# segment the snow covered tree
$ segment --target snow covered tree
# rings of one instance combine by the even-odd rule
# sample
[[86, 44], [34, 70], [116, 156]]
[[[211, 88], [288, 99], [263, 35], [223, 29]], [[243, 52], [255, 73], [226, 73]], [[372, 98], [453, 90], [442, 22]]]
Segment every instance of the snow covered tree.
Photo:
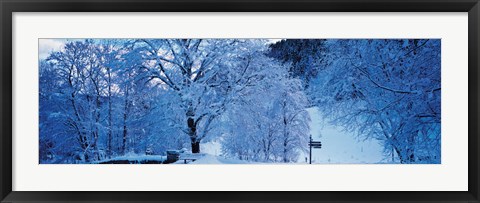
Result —
[[100, 122], [101, 101], [104, 88], [104, 84], [103, 71], [100, 65], [98, 51], [91, 41], [87, 40], [83, 42], [72, 42], [65, 45], [64, 51], [52, 53], [47, 60], [54, 66], [59, 77], [62, 88], [59, 88], [60, 92], [69, 102], [68, 109], [71, 113], [66, 113], [67, 116], [66, 123], [69, 127], [69, 132], [75, 135], [81, 149], [77, 155], [79, 160], [91, 161], [100, 159], [98, 144], [99, 135], [100, 131], [104, 129]]
[[240, 91], [242, 87], [257, 79], [255, 75], [248, 77], [243, 73], [249, 69], [250, 59], [259, 46], [265, 46], [264, 42], [257, 40], [217, 39], [208, 40], [194, 39], [164, 39], [158, 40], [142, 39], [135, 42], [136, 50], [144, 55], [142, 67], [147, 71], [145, 75], [153, 82], [160, 83], [159, 88], [164, 88], [176, 93], [178, 104], [184, 113], [185, 117], [183, 131], [190, 137], [192, 153], [200, 153], [200, 142], [209, 135], [214, 127], [214, 121], [226, 110], [226, 106], [236, 98], [236, 93]]
[[334, 123], [356, 132], [363, 137], [381, 140], [385, 143], [386, 152], [391, 154], [395, 152], [401, 163], [415, 163], [419, 162], [436, 163], [440, 161], [440, 68], [440, 40], [385, 40], [378, 39], [374, 40], [330, 40], [331, 62], [312, 83], [309, 92], [314, 93], [314, 102], [332, 119]]
[[299, 150], [305, 150], [306, 146], [308, 146], [309, 130], [308, 121], [310, 121], [309, 115], [305, 110], [308, 104], [307, 99], [303, 91], [300, 81], [293, 80], [285, 84], [284, 91], [281, 95], [280, 99], [274, 104], [281, 113], [281, 121], [282, 135], [281, 139], [282, 153], [282, 158], [283, 162], [293, 162], [297, 160]]
[[287, 40], [282, 40], [269, 46], [270, 50], [269, 51], [268, 56], [275, 58], [279, 60], [283, 63], [289, 65], [289, 72], [291, 76], [295, 78], [299, 78], [303, 83], [303, 87], [308, 87], [311, 79], [317, 77], [318, 71], [324, 67], [326, 62], [326, 50], [325, 39], [285, 39]]
[[227, 128], [223, 142], [223, 151], [226, 155], [245, 160], [259, 161], [264, 162], [295, 162], [298, 157], [298, 152], [302, 151], [306, 148], [309, 135], [309, 117], [305, 110], [307, 102], [301, 83], [298, 79], [294, 79], [289, 76], [286, 66], [283, 66], [272, 59], [267, 57], [264, 52], [260, 52], [252, 58], [249, 71], [244, 74], [250, 75], [256, 75], [259, 79], [245, 87], [238, 93], [239, 97], [229, 110], [227, 114], [222, 118]]
[[55, 162], [59, 160], [63, 160], [73, 155], [70, 143], [76, 140], [74, 137], [69, 136], [63, 124], [68, 115], [63, 106], [70, 104], [63, 96], [55, 91], [63, 86], [58, 82], [56, 71], [58, 71], [49, 63], [43, 60], [39, 64], [39, 134], [40, 132], [39, 141], [39, 155], [40, 163], [44, 163]]
[[[154, 114], [162, 114], [170, 110], [166, 108], [157, 108], [159, 97], [167, 95], [166, 91], [159, 89], [154, 89], [155, 84], [150, 83], [144, 76], [146, 70], [138, 67], [143, 62], [140, 54], [131, 50], [129, 46], [124, 46], [125, 40], [87, 40], [83, 41], [74, 41], [66, 43], [62, 50], [51, 53], [47, 60], [40, 60], [40, 158], [41, 162], [56, 163], [91, 162], [101, 160], [107, 157], [117, 156], [132, 152], [139, 154], [146, 153], [147, 148], [162, 148], [156, 152], [162, 154], [173, 145], [170, 141], [172, 136], [165, 136], [163, 131], [157, 129], [156, 124], [162, 123], [164, 119], [155, 119]], [[154, 146], [150, 141], [162, 138], [162, 143]]]

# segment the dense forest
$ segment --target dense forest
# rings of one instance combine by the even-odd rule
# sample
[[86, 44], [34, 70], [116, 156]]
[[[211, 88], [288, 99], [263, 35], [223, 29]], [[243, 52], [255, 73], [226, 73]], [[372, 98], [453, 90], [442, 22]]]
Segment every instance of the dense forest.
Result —
[[66, 41], [61, 49], [50, 52], [48, 57], [39, 60], [39, 163], [93, 163], [125, 156], [166, 155], [167, 150], [185, 150], [193, 154], [202, 154], [201, 145], [215, 140], [221, 143], [221, 157], [252, 163], [291, 163], [298, 162], [300, 154], [307, 151], [310, 138], [310, 117], [307, 108], [317, 108], [330, 125], [341, 127], [346, 132], [353, 133], [358, 140], [378, 140], [383, 147], [383, 156], [402, 163], [441, 163], [441, 39], [290, 39], [276, 40], [254, 39], [86, 39]]

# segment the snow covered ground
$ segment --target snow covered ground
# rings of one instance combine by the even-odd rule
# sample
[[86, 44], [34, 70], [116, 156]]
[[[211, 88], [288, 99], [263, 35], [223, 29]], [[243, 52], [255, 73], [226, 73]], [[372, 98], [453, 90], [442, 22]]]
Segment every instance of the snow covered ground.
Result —
[[161, 163], [165, 161], [167, 157], [166, 156], [152, 155], [140, 155], [132, 154], [128, 154], [124, 156], [115, 157], [110, 159], [106, 159], [99, 162], [93, 162], [97, 164], [100, 163], [119, 163], [126, 164], [131, 163], [129, 164], [150, 163], [157, 163], [155, 164]]
[[[322, 149], [312, 149], [312, 163], [323, 164], [350, 164], [373, 163], [378, 163], [383, 162], [382, 147], [378, 141], [374, 140], [358, 140], [355, 136], [350, 133], [342, 131], [339, 127], [333, 126], [324, 121], [318, 109], [314, 107], [315, 108], [308, 108], [307, 110], [311, 118], [310, 131], [314, 141], [322, 141]], [[249, 162], [238, 160], [226, 159], [221, 157], [221, 144], [217, 141], [212, 141], [201, 145], [201, 152], [207, 154], [206, 156], [192, 163], [199, 164], [249, 164]], [[302, 153], [299, 157], [298, 163], [306, 163], [306, 158], [308, 159], [309, 154], [308, 153]]]
[[199, 159], [191, 163], [192, 164], [251, 164], [251, 162], [244, 161], [235, 159], [228, 159], [217, 156], [207, 154], [200, 159]]
[[[379, 142], [375, 140], [359, 140], [353, 135], [347, 132], [343, 132], [341, 128], [329, 124], [323, 120], [321, 115], [317, 108], [308, 108], [307, 110], [311, 118], [311, 122], [310, 126], [311, 130], [311, 134], [314, 141], [322, 141], [322, 149], [312, 149], [312, 163], [319, 163], [323, 164], [334, 163], [348, 164], [369, 163], [380, 163], [384, 158], [382, 154], [383, 148]], [[310, 155], [307, 153], [299, 156], [299, 162], [305, 162], [305, 158]]]

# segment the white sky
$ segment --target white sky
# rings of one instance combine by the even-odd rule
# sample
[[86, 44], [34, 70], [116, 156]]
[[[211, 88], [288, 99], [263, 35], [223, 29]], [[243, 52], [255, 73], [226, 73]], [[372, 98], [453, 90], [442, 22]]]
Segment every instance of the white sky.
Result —
[[[46, 59], [51, 52], [60, 51], [65, 44], [66, 42], [71, 41], [78, 40], [80, 39], [75, 39], [57, 38], [53, 38], [51, 39], [39, 39], [38, 42], [39, 42], [38, 49], [39, 55], [39, 59]], [[267, 40], [271, 43], [275, 43], [283, 39], [269, 39]]]
[[65, 39], [40, 39], [38, 40], [39, 46], [38, 44], [39, 59], [44, 59], [52, 52], [61, 50], [61, 49], [64, 45], [66, 41]]

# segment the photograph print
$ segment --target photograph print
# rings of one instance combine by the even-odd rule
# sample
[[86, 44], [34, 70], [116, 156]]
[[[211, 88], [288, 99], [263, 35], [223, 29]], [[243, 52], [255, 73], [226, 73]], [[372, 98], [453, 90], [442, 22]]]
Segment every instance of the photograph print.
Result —
[[103, 39], [43, 38], [38, 40], [39, 73], [39, 164], [441, 164], [441, 39], [197, 39], [153, 39]]

